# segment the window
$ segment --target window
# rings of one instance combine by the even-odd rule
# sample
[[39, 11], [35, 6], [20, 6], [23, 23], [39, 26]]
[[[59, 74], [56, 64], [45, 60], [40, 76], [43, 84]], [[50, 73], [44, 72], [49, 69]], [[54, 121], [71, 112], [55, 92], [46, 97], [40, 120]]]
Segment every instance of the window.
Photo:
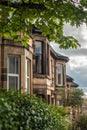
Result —
[[54, 62], [55, 61], [51, 60], [51, 76], [52, 86], [54, 83]]
[[63, 100], [61, 99], [59, 100], [58, 101], [58, 106], [63, 106]]
[[[49, 55], [50, 48], [49, 50], [49, 45], [47, 43], [47, 74], [50, 75], [49, 72], [50, 74], [49, 65], [49, 61], [50, 53]], [[46, 59], [45, 60], [46, 62]]]
[[49, 58], [50, 52], [49, 45], [44, 41], [35, 41], [34, 44], [34, 48], [33, 63], [33, 68], [34, 74], [47, 75], [49, 75]]
[[35, 44], [35, 54], [42, 54], [42, 42], [38, 41], [36, 41]]
[[40, 41], [36, 41], [35, 44], [35, 55], [34, 59], [35, 57], [34, 61], [35, 59], [34, 68], [35, 73], [42, 74], [43, 73], [42, 66], [43, 65], [42, 62], [43, 62], [42, 59], [42, 42]]
[[28, 93], [29, 95], [30, 91], [30, 60], [28, 59], [26, 59], [26, 93]]
[[58, 64], [58, 85], [61, 85], [59, 86], [63, 85], [63, 69], [62, 64]]
[[50, 97], [51, 99], [50, 95], [46, 95], [48, 96], [48, 104], [50, 104], [50, 99], [51, 101]]
[[17, 56], [9, 56], [8, 59], [8, 72], [7, 77], [8, 75], [7, 80], [7, 88], [9, 89], [10, 88], [19, 90], [19, 81], [20, 67], [20, 58]]

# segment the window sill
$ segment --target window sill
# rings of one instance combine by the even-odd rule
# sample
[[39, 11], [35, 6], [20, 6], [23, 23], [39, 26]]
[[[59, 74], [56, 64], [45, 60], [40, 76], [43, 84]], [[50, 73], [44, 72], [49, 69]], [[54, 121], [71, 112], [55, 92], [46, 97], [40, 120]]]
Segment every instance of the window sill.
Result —
[[49, 75], [39, 74], [34, 74], [34, 77], [37, 78], [46, 78], [50, 79], [50, 76]]

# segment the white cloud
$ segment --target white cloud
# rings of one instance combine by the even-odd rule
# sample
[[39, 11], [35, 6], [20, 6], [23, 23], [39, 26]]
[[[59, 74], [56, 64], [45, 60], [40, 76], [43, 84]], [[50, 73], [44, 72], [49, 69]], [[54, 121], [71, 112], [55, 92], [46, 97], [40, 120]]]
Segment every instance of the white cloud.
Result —
[[81, 48], [87, 48], [87, 26], [84, 24], [77, 28], [75, 26], [71, 27], [73, 26], [70, 26], [70, 24], [66, 24], [64, 28], [64, 34], [66, 35], [70, 35], [75, 37], [79, 42], [81, 46]]
[[70, 56], [70, 61], [69, 65], [71, 70], [76, 70], [74, 69], [81, 68], [82, 70], [83, 67], [87, 67], [87, 56], [72, 56], [71, 58]]
[[85, 24], [82, 26], [82, 29], [81, 33], [84, 40], [87, 40], [87, 28]]

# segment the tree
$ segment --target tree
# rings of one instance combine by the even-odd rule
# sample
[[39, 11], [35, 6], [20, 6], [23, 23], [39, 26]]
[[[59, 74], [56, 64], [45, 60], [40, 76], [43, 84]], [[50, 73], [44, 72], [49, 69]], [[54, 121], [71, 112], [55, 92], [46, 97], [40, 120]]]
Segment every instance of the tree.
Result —
[[80, 130], [87, 130], [87, 113], [83, 113], [85, 114], [80, 115], [79, 119], [77, 123], [77, 126], [80, 127]]
[[69, 90], [68, 89], [67, 101], [67, 105], [70, 106], [74, 106], [74, 107], [78, 106], [82, 106], [83, 101], [82, 97], [83, 95], [83, 91], [79, 89], [74, 88]]
[[71, 110], [70, 110], [72, 113], [72, 119], [71, 117], [72, 121], [72, 128], [73, 130], [77, 130], [77, 122], [80, 112], [83, 102], [83, 97], [82, 99], [83, 93], [83, 91], [79, 89], [75, 88], [70, 88], [72, 89], [67, 90], [67, 96], [66, 101], [66, 105], [71, 107]]
[[87, 1], [85, 0], [79, 0], [79, 3], [78, 0], [0, 0], [0, 36], [11, 37], [14, 39], [21, 41], [24, 43], [28, 40], [32, 29], [34, 24], [43, 34], [43, 35], [48, 36], [51, 41], [54, 41], [60, 44], [60, 47], [67, 48], [71, 48], [69, 47], [75, 48], [79, 45], [78, 41], [74, 38], [71, 36], [66, 37], [66, 36], [63, 35], [63, 29], [64, 23], [65, 23], [69, 22], [72, 26], [75, 25], [78, 27], [79, 25], [83, 23], [87, 23]]

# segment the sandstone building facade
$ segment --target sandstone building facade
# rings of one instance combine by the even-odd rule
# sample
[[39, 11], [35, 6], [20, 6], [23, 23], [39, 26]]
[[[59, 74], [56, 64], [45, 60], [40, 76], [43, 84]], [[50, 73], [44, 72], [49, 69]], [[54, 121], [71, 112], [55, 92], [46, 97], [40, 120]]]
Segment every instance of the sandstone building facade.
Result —
[[15, 42], [11, 39], [2, 38], [0, 41], [0, 87], [2, 87], [6, 89], [10, 89], [11, 88], [19, 90], [22, 92], [25, 92], [29, 94], [34, 94], [38, 96], [47, 101], [48, 105], [49, 104], [59, 105], [61, 102], [61, 97], [59, 94], [59, 89], [64, 89], [62, 90], [66, 91], [67, 85], [66, 78], [67, 80], [66, 73], [66, 63], [68, 62], [69, 58], [65, 56], [59, 54], [55, 52], [55, 51], [50, 45], [49, 39], [46, 37], [42, 36], [41, 32], [39, 30], [35, 29], [34, 29], [31, 34], [31, 36], [29, 42], [26, 47], [23, 47], [20, 42]]
[[0, 86], [6, 89], [10, 89], [11, 88], [19, 90], [22, 92], [31, 93], [33, 92], [32, 87], [32, 72], [33, 74], [32, 69], [32, 57], [33, 51], [30, 45], [26, 45], [28, 46], [25, 48], [22, 46], [20, 42], [14, 43], [14, 41], [10, 39], [8, 39], [2, 38], [0, 42]]

